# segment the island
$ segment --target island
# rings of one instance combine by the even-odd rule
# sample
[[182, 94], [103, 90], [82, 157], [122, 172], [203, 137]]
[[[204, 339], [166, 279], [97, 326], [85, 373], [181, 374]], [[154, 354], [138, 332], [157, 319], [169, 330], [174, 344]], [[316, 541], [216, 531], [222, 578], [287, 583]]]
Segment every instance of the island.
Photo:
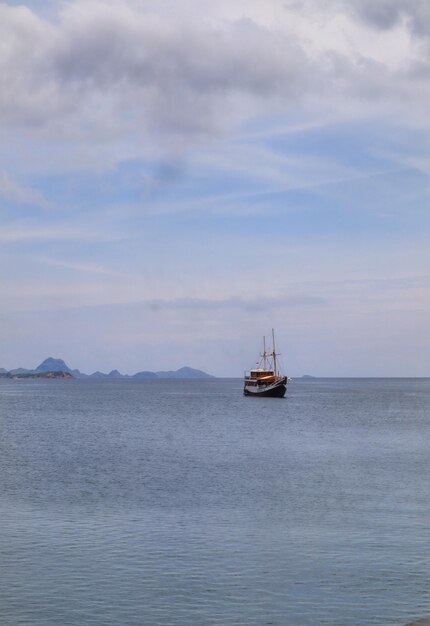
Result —
[[9, 371], [4, 372], [0, 372], [0, 378], [23, 379], [29, 378], [34, 379], [57, 379], [61, 378], [66, 379], [73, 378], [73, 375], [68, 372], [60, 371], [48, 371], [44, 372], [34, 371], [19, 372]]
[[101, 379], [115, 380], [128, 379], [134, 379], [138, 380], [149, 379], [163, 379], [167, 378], [186, 379], [211, 379], [215, 377], [201, 370], [188, 367], [182, 367], [177, 370], [159, 371], [155, 372], [149, 371], [140, 371], [133, 375], [121, 374], [117, 369], [113, 370], [108, 373], [97, 371], [91, 374], [84, 373], [77, 369], [72, 369], [61, 359], [49, 357], [34, 369], [19, 368], [11, 370], [0, 368], [0, 378], [17, 379]]

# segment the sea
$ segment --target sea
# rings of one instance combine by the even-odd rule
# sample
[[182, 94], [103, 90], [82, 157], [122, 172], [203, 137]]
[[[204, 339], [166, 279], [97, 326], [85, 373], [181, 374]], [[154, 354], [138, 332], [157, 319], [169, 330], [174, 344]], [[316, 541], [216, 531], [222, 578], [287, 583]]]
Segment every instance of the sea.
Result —
[[292, 380], [284, 399], [243, 397], [240, 379], [210, 379], [206, 380], [0, 380], [0, 623], [5, 626], [399, 626], [430, 614], [430, 379], [336, 379]]

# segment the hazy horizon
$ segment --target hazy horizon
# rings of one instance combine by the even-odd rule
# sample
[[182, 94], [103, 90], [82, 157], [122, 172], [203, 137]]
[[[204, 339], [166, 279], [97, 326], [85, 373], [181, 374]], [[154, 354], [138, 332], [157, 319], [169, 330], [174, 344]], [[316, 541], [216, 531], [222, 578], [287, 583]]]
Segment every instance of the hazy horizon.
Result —
[[[318, 376], [308, 372], [300, 373], [293, 373], [287, 372], [288, 378], [292, 380], [307, 379], [380, 379], [430, 379], [430, 376], [368, 376], [364, 375], [350, 376]], [[85, 371], [78, 365], [65, 362], [66, 366], [72, 370], [79, 370], [81, 374], [90, 375], [96, 372], [107, 374], [113, 371], [118, 371], [122, 375], [131, 377], [135, 374], [143, 371], [159, 373], [170, 371], [178, 371], [169, 369], [159, 370], [149, 369], [125, 372], [114, 368], [112, 371], [105, 368], [98, 368], [94, 371]], [[0, 365], [0, 370], [4, 369], [8, 371], [13, 371], [21, 368], [30, 370], [36, 370], [39, 365], [45, 360], [49, 359], [62, 360], [61, 357], [48, 357], [39, 362], [33, 367], [22, 364], [18, 366], [7, 368]], [[226, 376], [220, 375], [216, 376], [209, 371], [202, 370], [204, 374], [209, 374], [213, 379], [220, 378], [243, 380], [243, 375], [239, 374], [231, 376]], [[193, 368], [192, 365], [186, 364], [177, 369], [189, 368], [198, 370], [200, 368]], [[198, 379], [191, 379], [192, 380], [203, 380], [207, 382], [208, 378]]]
[[274, 327], [285, 370], [289, 376], [345, 377], [425, 377], [430, 375], [429, 140], [430, 5], [422, 0], [352, 0], [273, 0], [269, 5], [261, 0], [219, 2], [126, 0], [51, 0], [43, 3], [27, 0], [0, 3], [0, 124], [0, 266], [2, 289], [0, 308], [0, 367], [11, 369], [37, 364], [51, 354], [84, 372], [119, 370], [123, 373], [177, 369], [186, 365], [218, 376], [239, 377], [255, 363], [265, 335]]

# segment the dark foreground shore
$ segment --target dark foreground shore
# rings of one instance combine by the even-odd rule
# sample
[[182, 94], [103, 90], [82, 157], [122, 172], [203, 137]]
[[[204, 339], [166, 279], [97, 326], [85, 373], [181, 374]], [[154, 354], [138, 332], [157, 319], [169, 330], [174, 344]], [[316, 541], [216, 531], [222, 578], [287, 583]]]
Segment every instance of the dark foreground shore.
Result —
[[430, 626], [430, 617], [426, 618], [424, 618], [417, 621], [411, 622], [405, 625], [406, 626]]

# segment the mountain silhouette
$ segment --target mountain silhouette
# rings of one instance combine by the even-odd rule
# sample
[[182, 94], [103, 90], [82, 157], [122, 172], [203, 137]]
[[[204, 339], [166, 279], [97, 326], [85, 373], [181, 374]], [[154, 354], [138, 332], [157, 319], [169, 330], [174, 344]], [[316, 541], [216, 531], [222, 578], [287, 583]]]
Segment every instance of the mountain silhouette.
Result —
[[[213, 376], [203, 371], [189, 367], [183, 367], [175, 371], [157, 371], [159, 372], [143, 371], [139, 372], [131, 376], [122, 374], [116, 369], [107, 374], [99, 371], [97, 371], [89, 375], [81, 372], [77, 369], [72, 369], [67, 365], [63, 359], [48, 357], [33, 371], [40, 372], [64, 372], [69, 373], [76, 378], [111, 379], [133, 378], [137, 379], [160, 378], [193, 378], [191, 379], [213, 378]], [[24, 372], [33, 370], [21, 370]]]

